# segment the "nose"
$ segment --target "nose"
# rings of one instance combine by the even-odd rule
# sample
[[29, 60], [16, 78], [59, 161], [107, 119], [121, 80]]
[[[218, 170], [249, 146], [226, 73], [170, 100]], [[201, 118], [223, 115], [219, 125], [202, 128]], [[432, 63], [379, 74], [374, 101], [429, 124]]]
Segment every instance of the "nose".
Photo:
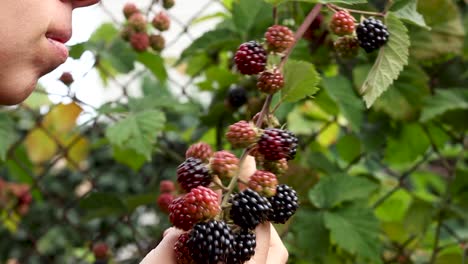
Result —
[[93, 5], [101, 1], [99, 0], [72, 0], [72, 2], [73, 8], [77, 8], [82, 7]]

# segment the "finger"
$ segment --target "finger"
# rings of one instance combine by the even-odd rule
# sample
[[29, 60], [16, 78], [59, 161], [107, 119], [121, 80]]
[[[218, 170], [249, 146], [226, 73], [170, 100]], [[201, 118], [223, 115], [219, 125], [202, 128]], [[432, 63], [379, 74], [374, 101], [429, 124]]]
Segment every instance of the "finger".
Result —
[[[248, 182], [250, 177], [256, 170], [256, 165], [255, 158], [252, 156], [248, 155], [244, 161], [240, 169], [240, 174], [239, 178], [244, 182]], [[240, 183], [239, 184], [239, 189], [242, 190], [246, 188], [247, 188], [244, 184]]]
[[150, 264], [159, 263], [163, 259], [165, 264], [175, 264], [174, 245], [180, 235], [184, 232], [175, 228], [170, 228], [164, 232], [164, 239], [160, 242], [158, 246], [149, 253], [147, 255], [139, 264]]
[[271, 237], [270, 233], [271, 227], [269, 223], [264, 223], [259, 225], [258, 225], [256, 229], [255, 228], [256, 238], [256, 242], [255, 255], [245, 264], [260, 264], [269, 263], [267, 262], [267, 258], [269, 253], [270, 243], [270, 237]]
[[270, 237], [270, 245], [269, 252], [266, 263], [271, 264], [283, 264], [287, 262], [289, 254], [281, 239], [276, 230], [273, 226], [271, 226]]

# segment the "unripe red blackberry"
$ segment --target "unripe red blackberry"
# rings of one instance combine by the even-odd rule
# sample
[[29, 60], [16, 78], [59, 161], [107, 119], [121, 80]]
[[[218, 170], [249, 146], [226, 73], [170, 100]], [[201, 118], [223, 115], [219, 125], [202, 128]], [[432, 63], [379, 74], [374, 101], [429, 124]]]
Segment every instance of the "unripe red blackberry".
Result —
[[157, 200], [157, 204], [161, 211], [165, 213], [169, 213], [169, 207], [172, 202], [175, 198], [173, 194], [171, 193], [161, 193], [158, 198]]
[[131, 15], [131, 16], [128, 20], [128, 26], [129, 26], [134, 30], [137, 32], [146, 33], [147, 29], [147, 22], [146, 18], [143, 14], [139, 13], [135, 13]]
[[185, 154], [186, 159], [187, 158], [191, 157], [200, 159], [204, 162], [208, 162], [210, 158], [213, 154], [213, 151], [210, 145], [204, 142], [197, 142], [199, 143], [192, 144], [187, 150]]
[[234, 58], [237, 68], [242, 74], [251, 75], [257, 74], [265, 70], [266, 63], [267, 59], [267, 55], [265, 50], [258, 42], [254, 41], [250, 41], [240, 45], [236, 53]]
[[230, 228], [225, 222], [212, 220], [212, 221], [200, 223], [196, 224], [189, 233], [189, 239], [187, 243], [193, 259], [198, 263], [211, 264], [226, 263], [227, 257], [232, 250], [234, 237]]
[[285, 158], [288, 160], [294, 159], [296, 152], [298, 140], [296, 136], [292, 132], [275, 128], [268, 128], [264, 130], [264, 131], [257, 144], [258, 146], [258, 151], [264, 156], [265, 160], [279, 160]]
[[285, 174], [288, 169], [288, 164], [287, 159], [284, 158], [279, 160], [273, 161], [265, 160], [262, 164], [263, 169], [267, 171], [269, 171], [276, 175], [278, 177], [279, 177]]
[[187, 243], [189, 239], [189, 233], [184, 233], [179, 236], [179, 237], [174, 246], [176, 264], [198, 264], [192, 259], [190, 250]]
[[276, 193], [276, 188], [278, 184], [278, 181], [276, 175], [268, 171], [258, 170], [255, 173], [250, 176], [248, 184], [248, 187], [261, 195], [265, 197], [271, 197], [275, 195]]
[[123, 8], [123, 13], [126, 19], [129, 19], [133, 14], [138, 13], [140, 12], [136, 5], [133, 3], [129, 2], [125, 4]]
[[63, 72], [59, 79], [61, 82], [68, 86], [72, 84], [74, 81], [72, 74], [69, 72]]
[[218, 202], [218, 194], [208, 188], [202, 186], [198, 186], [185, 195], [174, 200], [169, 206], [169, 219], [174, 226], [183, 230], [190, 230], [196, 223], [210, 219], [212, 219], [217, 215], [218, 215], [221, 209]]
[[160, 191], [160, 193], [171, 193], [171, 192], [175, 191], [175, 185], [173, 181], [169, 180], [162, 180], [159, 185]]
[[238, 86], [234, 86], [229, 89], [226, 98], [226, 103], [228, 107], [233, 108], [235, 109], [240, 107], [246, 103], [248, 99], [247, 96], [247, 91], [242, 87]]
[[227, 141], [229, 141], [233, 148], [245, 148], [257, 142], [258, 138], [258, 130], [253, 123], [248, 122], [244, 120], [241, 120], [234, 124], [230, 125], [226, 134]]
[[149, 36], [145, 33], [136, 33], [132, 35], [130, 39], [130, 43], [134, 50], [138, 52], [143, 52], [147, 50], [149, 46]]
[[120, 33], [120, 35], [124, 41], [130, 41], [132, 35], [136, 33], [136, 31], [131, 26], [127, 25], [123, 27]]
[[246, 229], [242, 229], [234, 234], [234, 238], [233, 249], [229, 255], [226, 263], [233, 264], [242, 264], [251, 259], [251, 257], [255, 254], [256, 242], [256, 237], [255, 233]]
[[193, 188], [200, 186], [207, 186], [212, 182], [212, 177], [206, 164], [203, 163], [200, 159], [189, 157], [183, 163], [178, 166], [177, 173], [177, 180], [182, 189], [188, 192]]
[[175, 4], [175, 0], [163, 0], [163, 8], [168, 9], [172, 8]]
[[268, 49], [275, 52], [282, 52], [286, 50], [293, 45], [293, 44], [295, 40], [293, 32], [287, 27], [285, 26], [278, 25], [274, 25], [270, 27], [269, 27], [266, 32], [265, 34], [266, 42], [268, 46]]
[[336, 12], [332, 17], [331, 21], [329, 25], [331, 32], [332, 32], [337, 35], [341, 36], [346, 35], [353, 34], [353, 33], [355, 29], [355, 20], [353, 16], [348, 12], [343, 10]]
[[109, 249], [106, 243], [101, 242], [99, 243], [94, 244], [92, 250], [95, 258], [98, 259], [104, 259], [108, 258], [109, 250]]
[[275, 68], [270, 71], [263, 71], [260, 75], [257, 82], [257, 87], [260, 91], [268, 94], [272, 94], [277, 92], [278, 91], [283, 88], [284, 84], [284, 78], [281, 72], [276, 68]]
[[230, 200], [232, 205], [230, 211], [230, 216], [234, 223], [239, 226], [243, 228], [249, 229], [253, 229], [259, 224], [265, 222], [269, 213], [271, 209], [271, 205], [267, 198], [261, 196], [256, 192], [250, 189], [246, 189], [234, 195]]
[[299, 206], [298, 198], [296, 191], [287, 185], [282, 184], [277, 186], [276, 195], [268, 199], [271, 204], [272, 208], [268, 216], [268, 220], [274, 223], [285, 223], [296, 211]]
[[221, 178], [231, 178], [235, 176], [238, 170], [239, 166], [239, 159], [233, 154], [227, 151], [223, 150], [222, 151], [218, 151], [214, 153], [209, 162], [210, 169], [212, 174], [217, 176]]
[[371, 18], [366, 19], [357, 26], [356, 31], [357, 37], [359, 41], [359, 45], [368, 53], [378, 49], [387, 43], [389, 37], [389, 33], [387, 27], [379, 20], [375, 19], [371, 17]]
[[353, 36], [343, 36], [339, 38], [334, 42], [334, 47], [336, 52], [340, 57], [345, 59], [352, 58], [356, 56], [357, 56], [359, 49], [359, 42], [357, 38]]
[[160, 31], [165, 31], [169, 29], [170, 25], [170, 19], [165, 12], [160, 12], [153, 18], [152, 23], [153, 27]]
[[150, 45], [153, 50], [157, 52], [159, 52], [163, 50], [165, 46], [165, 40], [163, 36], [159, 34], [153, 34], [152, 36], [151, 34], [149, 41], [150, 41]]

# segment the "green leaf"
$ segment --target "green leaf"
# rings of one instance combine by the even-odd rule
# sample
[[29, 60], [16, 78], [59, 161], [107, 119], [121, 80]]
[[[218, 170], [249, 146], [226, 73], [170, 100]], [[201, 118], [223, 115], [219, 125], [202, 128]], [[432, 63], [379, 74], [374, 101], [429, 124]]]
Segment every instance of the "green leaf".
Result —
[[146, 161], [146, 157], [136, 152], [135, 150], [131, 149], [123, 149], [116, 146], [114, 146], [113, 149], [113, 158], [118, 162], [122, 164], [126, 165], [135, 171], [138, 171], [141, 167]]
[[[326, 255], [330, 244], [330, 232], [326, 228], [324, 222], [324, 214], [320, 212], [308, 210], [299, 210], [297, 214], [294, 218], [294, 222], [291, 227], [296, 236], [294, 242], [295, 246], [299, 249], [302, 254], [311, 261]], [[315, 228], [310, 228], [312, 226]]]
[[353, 134], [347, 134], [340, 138], [337, 143], [337, 150], [339, 155], [343, 160], [347, 162], [351, 162], [355, 159], [358, 158], [361, 153], [362, 149], [361, 148], [361, 142], [359, 138], [355, 135]]
[[320, 77], [316, 70], [314, 65], [308, 62], [300, 61], [288, 60], [284, 68], [284, 73], [285, 85], [281, 91], [281, 101], [291, 102], [295, 102], [300, 100], [308, 96], [311, 96], [316, 93], [319, 89], [317, 86], [320, 80]]
[[122, 149], [130, 149], [142, 155], [149, 160], [153, 149], [153, 144], [155, 143], [157, 134], [164, 126], [166, 120], [165, 116], [162, 112], [155, 110], [148, 110], [137, 113], [132, 113], [127, 117], [111, 126], [106, 129], [106, 136], [112, 144]]
[[349, 80], [342, 76], [339, 76], [331, 78], [325, 78], [321, 81], [324, 87], [330, 96], [338, 105], [342, 113], [348, 121], [350, 125], [354, 131], [359, 131], [363, 120], [363, 113], [365, 109], [363, 103], [359, 98], [354, 91], [352, 86]]
[[391, 9], [397, 17], [403, 20], [413, 24], [424, 28], [429, 30], [431, 28], [427, 26], [423, 16], [417, 11], [418, 0], [410, 0], [404, 6], [397, 8], [393, 8]]
[[103, 41], [108, 43], [114, 40], [117, 35], [118, 37], [119, 32], [118, 30], [113, 23], [104, 23], [92, 34], [89, 41], [95, 43]]
[[79, 206], [86, 211], [86, 219], [89, 220], [96, 218], [104, 217], [109, 216], [119, 216], [127, 212], [127, 207], [118, 194], [97, 192], [90, 193], [90, 194], [84, 198], [79, 201]]
[[7, 113], [0, 113], [0, 161], [5, 160], [6, 160], [8, 151], [12, 145], [15, 141], [16, 137], [15, 129], [15, 125], [13, 121], [8, 115]]
[[454, 110], [461, 110], [468, 109], [468, 89], [464, 88], [457, 88], [453, 89], [441, 90], [436, 90], [436, 94], [425, 101], [423, 110], [420, 119], [422, 122], [426, 122], [432, 119], [449, 111]]
[[417, 119], [422, 108], [425, 97], [430, 94], [430, 90], [428, 86], [429, 81], [429, 77], [421, 67], [415, 63], [411, 63], [406, 66], [392, 86], [381, 95], [375, 102], [374, 107], [377, 110], [383, 111], [396, 120], [408, 121]]
[[411, 163], [415, 161], [418, 157], [423, 155], [430, 146], [430, 141], [429, 139], [419, 124], [409, 124], [405, 125], [397, 135], [389, 138], [387, 142], [387, 147], [385, 153], [385, 161], [391, 164], [398, 164]]
[[164, 82], [167, 80], [168, 76], [164, 63], [164, 61], [162, 57], [156, 54], [149, 52], [143, 52], [138, 54], [137, 59], [137, 60], [148, 68], [160, 82]]
[[375, 101], [398, 77], [404, 66], [408, 63], [408, 59], [410, 42], [406, 27], [393, 13], [388, 13], [385, 21], [390, 34], [389, 41], [380, 50], [378, 56], [374, 65], [370, 71], [360, 91], [363, 95], [367, 107], [370, 108]]
[[125, 203], [127, 206], [129, 214], [130, 213], [134, 211], [137, 207], [144, 205], [150, 205], [155, 203], [156, 195], [155, 193], [144, 193], [146, 194], [141, 194], [129, 196], [125, 198]]
[[459, 10], [459, 9], [453, 0], [422, 0], [418, 2], [418, 10], [424, 17], [426, 24], [431, 27], [431, 31], [420, 28], [411, 31], [411, 55], [416, 57], [419, 60], [431, 60], [439, 58], [448, 54], [462, 54], [465, 34]]
[[328, 174], [340, 173], [342, 171], [340, 167], [329, 159], [322, 153], [318, 152], [312, 152], [305, 155], [304, 155], [307, 159], [307, 164], [314, 169], [322, 171]]
[[228, 29], [217, 29], [210, 31], [206, 32], [200, 37], [192, 42], [193, 43], [182, 52], [180, 60], [182, 60], [195, 54], [201, 52], [206, 53], [206, 51], [215, 51], [227, 47], [232, 47], [234, 49], [240, 42], [238, 34]]
[[349, 5], [354, 4], [367, 3], [367, 0], [298, 0], [304, 2], [317, 3], [330, 4], [328, 3], [336, 4], [340, 3]]
[[377, 185], [369, 180], [359, 177], [354, 177], [344, 174], [336, 174], [324, 177], [309, 191], [309, 200], [315, 205], [320, 208], [331, 208], [345, 201], [349, 201], [366, 197], [376, 189]]
[[356, 205], [344, 207], [332, 212], [326, 212], [324, 218], [326, 227], [331, 231], [331, 235], [337, 245], [353, 254], [354, 254], [380, 262], [381, 243], [379, 239], [379, 223], [373, 214], [371, 209]]
[[87, 46], [85, 45], [88, 43], [80, 43], [75, 45], [74, 45], [70, 47], [69, 52], [69, 56], [74, 59], [79, 59], [86, 50]]
[[238, 32], [245, 35], [249, 31], [256, 26], [259, 26], [255, 22], [262, 16], [266, 14], [271, 14], [272, 9], [271, 5], [268, 4], [262, 1], [242, 0], [237, 1], [233, 5], [232, 15], [234, 23]]

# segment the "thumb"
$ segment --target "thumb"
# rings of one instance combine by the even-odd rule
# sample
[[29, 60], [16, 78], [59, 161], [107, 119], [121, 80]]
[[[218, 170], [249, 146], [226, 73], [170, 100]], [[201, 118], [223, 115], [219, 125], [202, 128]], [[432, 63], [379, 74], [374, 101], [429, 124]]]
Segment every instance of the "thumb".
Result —
[[170, 228], [164, 233], [164, 237], [163, 239], [156, 248], [151, 251], [139, 264], [149, 264], [160, 263], [163, 259], [165, 264], [175, 264], [174, 245], [178, 238], [178, 237], [184, 232], [180, 230], [175, 228]]

